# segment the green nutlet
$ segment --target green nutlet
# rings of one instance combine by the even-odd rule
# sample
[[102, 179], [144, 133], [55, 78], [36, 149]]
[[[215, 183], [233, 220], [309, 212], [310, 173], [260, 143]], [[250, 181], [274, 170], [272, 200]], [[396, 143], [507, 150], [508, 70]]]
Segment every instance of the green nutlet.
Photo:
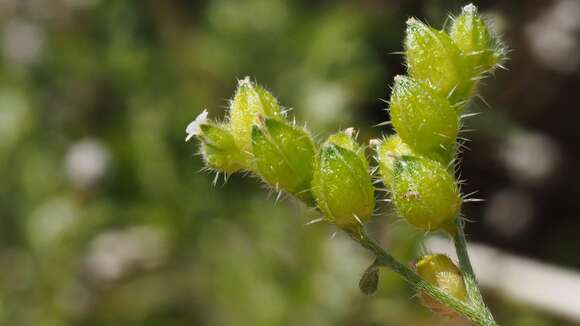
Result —
[[428, 231], [448, 227], [457, 217], [460, 211], [462, 200], [457, 184], [454, 178], [446, 168], [438, 162], [424, 157], [404, 156], [394, 163], [393, 180], [391, 189], [393, 202], [397, 213], [410, 224], [422, 230]]
[[460, 51], [453, 43], [448, 34], [443, 31], [437, 30], [428, 26], [414, 18], [410, 18], [407, 22], [407, 29], [405, 43], [405, 49], [406, 61], [409, 75], [417, 80], [424, 82], [450, 100], [452, 104], [462, 101], [469, 97], [473, 90], [473, 83], [470, 72]]
[[249, 76], [244, 79], [239, 81], [238, 89], [231, 103], [229, 115], [229, 121], [231, 130], [237, 145], [247, 155], [247, 160], [251, 160], [252, 140], [252, 129], [254, 124], [257, 124], [260, 117], [264, 117], [282, 120], [283, 114], [280, 106], [273, 95], [260, 86], [255, 84], [250, 81]]
[[377, 158], [379, 165], [379, 169], [383, 182], [387, 187], [391, 188], [393, 179], [394, 162], [404, 156], [412, 155], [411, 149], [403, 142], [399, 136], [395, 134], [388, 137], [376, 145]]
[[459, 128], [459, 115], [446, 98], [423, 83], [408, 77], [399, 75], [395, 77], [393, 90], [390, 101], [390, 112], [393, 126], [403, 141], [414, 151], [420, 154], [428, 156], [432, 154], [441, 157], [452, 157]]
[[[426, 281], [450, 295], [460, 300], [466, 300], [467, 294], [463, 276], [460, 270], [451, 260], [448, 256], [441, 254], [424, 255], [416, 265], [417, 273]], [[419, 296], [423, 304], [433, 311], [446, 316], [454, 316], [456, 313], [421, 291]]]
[[315, 145], [309, 133], [303, 128], [270, 118], [265, 118], [260, 125], [254, 125], [252, 132], [252, 148], [258, 173], [265, 182], [278, 189], [286, 191], [310, 203], [315, 202], [310, 191], [313, 172], [313, 167], [315, 156]]
[[478, 14], [477, 9], [472, 3], [462, 8], [462, 13], [455, 18], [449, 30], [449, 34], [453, 42], [462, 52], [465, 57], [467, 65], [471, 67], [473, 76], [476, 76], [487, 71], [491, 70], [501, 61], [504, 54], [503, 47], [499, 45], [483, 18]]
[[332, 143], [325, 143], [320, 150], [315, 165], [312, 185], [312, 189], [318, 206], [328, 220], [341, 228], [352, 231], [359, 231], [364, 222], [371, 218], [375, 205], [374, 190], [368, 170], [368, 163], [356, 152]]

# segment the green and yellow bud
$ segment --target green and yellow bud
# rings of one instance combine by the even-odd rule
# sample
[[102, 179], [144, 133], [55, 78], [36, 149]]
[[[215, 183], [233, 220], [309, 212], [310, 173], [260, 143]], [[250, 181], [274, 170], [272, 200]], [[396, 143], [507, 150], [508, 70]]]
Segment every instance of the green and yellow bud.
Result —
[[503, 55], [501, 48], [497, 46], [488, 26], [482, 17], [478, 14], [477, 9], [472, 3], [462, 8], [462, 13], [454, 19], [449, 31], [450, 36], [454, 43], [462, 52], [466, 59], [467, 65], [471, 67], [473, 77], [492, 69], [500, 62]]
[[432, 89], [424, 83], [405, 76], [396, 76], [390, 102], [390, 112], [393, 126], [403, 141], [414, 151], [423, 155], [441, 157], [452, 157], [459, 128], [459, 114], [444, 96]]
[[312, 189], [318, 206], [328, 220], [341, 228], [355, 232], [359, 230], [364, 222], [371, 218], [375, 205], [374, 190], [367, 166], [367, 161], [354, 151], [332, 143], [326, 143], [322, 147], [316, 160], [312, 185]]
[[407, 27], [405, 43], [405, 49], [406, 61], [409, 75], [415, 79], [425, 82], [431, 87], [445, 96], [454, 104], [469, 97], [473, 90], [473, 83], [469, 69], [466, 65], [460, 50], [454, 45], [448, 34], [443, 31], [437, 30], [428, 26], [414, 18], [410, 18], [407, 22]]
[[[462, 273], [456, 265], [452, 262], [450, 258], [442, 254], [434, 254], [422, 257], [416, 265], [417, 272], [424, 280], [450, 295], [460, 300], [466, 300], [467, 293]], [[454, 311], [434, 299], [423, 292], [419, 292], [419, 296], [423, 304], [435, 312], [448, 316], [455, 315]]]
[[436, 161], [423, 157], [404, 156], [395, 161], [391, 188], [393, 204], [398, 214], [410, 224], [422, 230], [426, 231], [449, 227], [459, 215], [462, 199], [455, 179], [443, 165]]
[[399, 136], [395, 134], [388, 137], [376, 146], [377, 158], [379, 165], [379, 170], [385, 185], [390, 188], [393, 180], [393, 173], [395, 161], [403, 156], [413, 155], [411, 149], [403, 142]]
[[310, 191], [315, 155], [315, 146], [310, 134], [303, 128], [292, 125], [285, 122], [266, 117], [260, 125], [254, 125], [252, 133], [252, 148], [258, 173], [264, 181], [277, 189], [283, 190], [293, 194], [307, 202], [313, 203], [313, 198]]
[[244, 156], [237, 146], [229, 129], [226, 125], [208, 122], [199, 126], [201, 131], [198, 137], [201, 142], [201, 153], [207, 166], [218, 171], [230, 174], [245, 168], [244, 163]]
[[250, 81], [249, 76], [244, 79], [239, 81], [239, 85], [233, 100], [232, 99], [229, 115], [230, 126], [237, 145], [247, 155], [247, 160], [251, 160], [252, 138], [252, 127], [259, 122], [260, 117], [264, 117], [283, 120], [283, 113], [279, 104], [273, 95], [260, 86], [255, 84]]

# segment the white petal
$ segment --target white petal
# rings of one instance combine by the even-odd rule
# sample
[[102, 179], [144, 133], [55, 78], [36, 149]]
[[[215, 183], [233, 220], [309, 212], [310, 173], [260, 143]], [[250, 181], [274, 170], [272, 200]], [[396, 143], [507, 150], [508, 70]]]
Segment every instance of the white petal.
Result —
[[186, 131], [187, 135], [185, 140], [186, 142], [194, 136], [201, 134], [201, 125], [205, 124], [207, 120], [208, 113], [207, 110], [205, 110], [201, 113], [186, 127]]

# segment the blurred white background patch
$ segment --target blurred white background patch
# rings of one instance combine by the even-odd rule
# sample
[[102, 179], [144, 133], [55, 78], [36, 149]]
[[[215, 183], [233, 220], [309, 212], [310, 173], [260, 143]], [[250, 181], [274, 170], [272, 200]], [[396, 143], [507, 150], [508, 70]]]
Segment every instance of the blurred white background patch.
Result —
[[552, 6], [548, 8], [527, 26], [525, 30], [526, 37], [532, 49], [532, 52], [538, 62], [547, 69], [560, 73], [567, 74], [575, 72], [580, 67], [580, 55], [578, 55], [580, 48], [580, 1], [576, 0], [559, 0], [554, 2]]
[[104, 144], [95, 139], [84, 139], [73, 144], [69, 149], [66, 155], [66, 171], [69, 178], [75, 188], [83, 190], [91, 187], [97, 184], [105, 175], [109, 165], [110, 157], [109, 151]]

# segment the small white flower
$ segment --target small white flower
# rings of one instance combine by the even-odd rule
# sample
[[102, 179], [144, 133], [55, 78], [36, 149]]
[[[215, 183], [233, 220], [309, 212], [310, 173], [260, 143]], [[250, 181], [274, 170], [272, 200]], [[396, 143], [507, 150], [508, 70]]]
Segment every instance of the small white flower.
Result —
[[186, 142], [194, 136], [201, 134], [201, 125], [205, 124], [207, 120], [208, 113], [207, 110], [205, 110], [197, 116], [186, 128], [186, 131], [187, 135], [185, 139]]

